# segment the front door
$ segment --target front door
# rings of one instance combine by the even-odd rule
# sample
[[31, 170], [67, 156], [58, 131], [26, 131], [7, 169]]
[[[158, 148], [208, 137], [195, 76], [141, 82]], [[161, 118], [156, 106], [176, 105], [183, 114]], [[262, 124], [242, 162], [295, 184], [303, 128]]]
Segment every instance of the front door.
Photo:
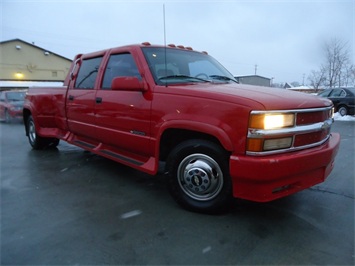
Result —
[[98, 138], [104, 143], [124, 152], [129, 152], [138, 156], [144, 156], [140, 159], [148, 158], [151, 155], [149, 150], [150, 132], [150, 118], [151, 100], [147, 92], [123, 90], [112, 90], [111, 85], [113, 78], [123, 76], [134, 76], [142, 80], [142, 78], [138, 70], [136, 62], [130, 53], [119, 53], [111, 55], [108, 61], [103, 78], [102, 83], [97, 92], [96, 97], [96, 105], [95, 110], [96, 114], [97, 134]]

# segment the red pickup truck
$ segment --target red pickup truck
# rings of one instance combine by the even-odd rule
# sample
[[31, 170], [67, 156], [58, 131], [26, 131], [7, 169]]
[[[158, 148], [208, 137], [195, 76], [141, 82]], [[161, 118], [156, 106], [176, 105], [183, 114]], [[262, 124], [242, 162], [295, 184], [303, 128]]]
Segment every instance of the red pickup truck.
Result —
[[205, 52], [198, 52], [189, 47], [171, 45], [159, 46], [143, 43], [139, 45], [133, 45], [110, 49], [88, 54], [80, 54], [75, 57], [63, 87], [39, 88], [30, 88], [24, 104], [23, 117], [29, 142], [35, 150], [57, 145], [61, 140], [150, 174], [165, 173], [172, 197], [182, 206], [190, 210], [204, 212], [213, 212], [226, 208], [232, 196], [254, 201], [265, 202], [286, 196], [324, 181], [333, 168], [334, 160], [339, 148], [340, 135], [331, 131], [333, 108], [331, 101], [320, 97], [279, 89], [238, 84], [232, 75], [219, 63]]

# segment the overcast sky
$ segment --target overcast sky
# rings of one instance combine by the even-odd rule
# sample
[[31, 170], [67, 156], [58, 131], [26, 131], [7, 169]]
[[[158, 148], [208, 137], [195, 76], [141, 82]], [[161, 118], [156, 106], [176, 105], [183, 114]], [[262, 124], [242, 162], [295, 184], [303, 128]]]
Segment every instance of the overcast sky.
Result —
[[311, 70], [317, 70], [324, 59], [322, 46], [333, 37], [348, 43], [353, 61], [355, 57], [355, 0], [321, 0], [315, 1], [297, 0], [271, 0], [267, 1], [257, 0], [247, 1], [229, 0], [221, 1], [173, 0], [157, 1], [84, 0], [0, 0], [1, 41], [19, 38], [28, 42], [33, 42], [38, 46], [71, 59], [77, 54], [90, 52], [123, 45], [148, 41], [153, 44], [164, 44], [163, 4], [165, 8], [166, 42], [188, 46], [200, 51], [206, 51], [218, 60], [234, 75], [251, 75], [255, 73], [255, 65], [257, 65], [257, 74], [270, 78], [279, 83], [297, 81], [302, 84], [304, 75], [307, 84], [307, 77]]

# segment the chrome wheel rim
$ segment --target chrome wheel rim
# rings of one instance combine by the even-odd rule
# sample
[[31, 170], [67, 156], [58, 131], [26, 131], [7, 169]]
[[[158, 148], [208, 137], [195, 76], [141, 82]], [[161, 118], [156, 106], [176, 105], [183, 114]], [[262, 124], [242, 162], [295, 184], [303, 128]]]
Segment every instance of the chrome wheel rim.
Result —
[[35, 143], [36, 139], [36, 131], [34, 123], [35, 122], [31, 120], [30, 122], [29, 120], [29, 129], [28, 127], [29, 133], [29, 138], [31, 143]]
[[221, 190], [223, 186], [223, 173], [217, 162], [212, 158], [206, 155], [202, 154], [193, 154], [188, 156], [182, 160], [178, 168], [177, 176], [179, 184], [183, 192], [188, 196], [193, 199], [200, 201], [206, 201], [210, 200], [214, 198], [218, 195]]
[[345, 107], [341, 107], [339, 110], [340, 115], [343, 116], [347, 115], [347, 109]]

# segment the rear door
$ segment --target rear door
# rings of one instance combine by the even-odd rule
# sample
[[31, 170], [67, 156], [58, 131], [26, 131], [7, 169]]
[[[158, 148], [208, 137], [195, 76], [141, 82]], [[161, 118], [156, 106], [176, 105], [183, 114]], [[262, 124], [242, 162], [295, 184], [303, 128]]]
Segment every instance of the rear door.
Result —
[[70, 131], [79, 136], [88, 137], [92, 139], [96, 139], [95, 120], [95, 104], [96, 84], [101, 62], [104, 55], [94, 55], [94, 56], [83, 58], [79, 61], [80, 67], [75, 80], [71, 81], [75, 83], [70, 85], [67, 95], [67, 103], [66, 107], [67, 115], [67, 121]]

